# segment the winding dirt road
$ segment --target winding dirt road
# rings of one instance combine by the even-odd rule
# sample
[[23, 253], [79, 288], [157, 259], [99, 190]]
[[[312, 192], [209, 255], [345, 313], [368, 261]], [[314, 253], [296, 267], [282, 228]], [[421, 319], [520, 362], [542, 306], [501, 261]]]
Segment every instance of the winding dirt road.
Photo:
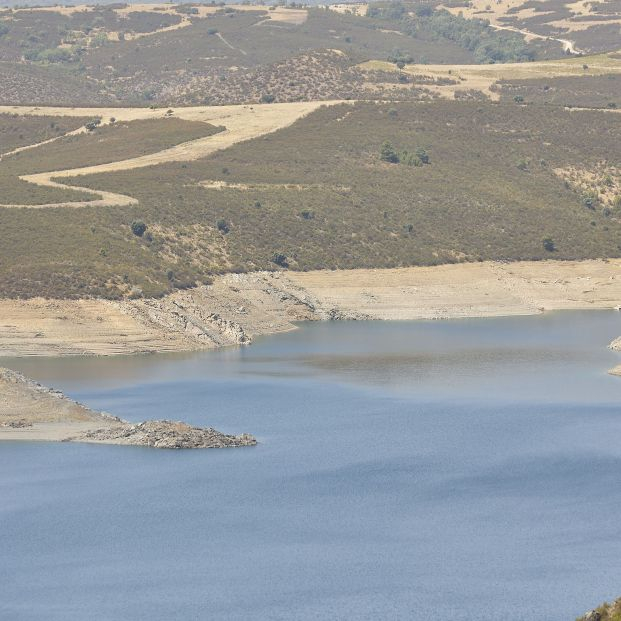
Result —
[[[132, 197], [114, 193], [98, 191], [64, 183], [60, 180], [64, 178], [134, 169], [175, 161], [179, 162], [196, 160], [240, 142], [258, 137], [288, 126], [323, 105], [335, 105], [341, 101], [317, 101], [273, 104], [175, 108], [173, 114], [183, 120], [200, 121], [225, 127], [224, 131], [213, 135], [186, 142], [154, 153], [109, 163], [70, 169], [23, 175], [21, 179], [36, 185], [81, 191], [98, 197], [92, 200], [36, 205], [6, 204], [0, 207], [17, 208], [35, 208], [101, 206], [126, 206], [138, 202]], [[98, 117], [105, 121], [113, 117], [118, 121], [164, 118], [168, 112], [164, 109], [134, 108], [83, 108], [0, 106], [0, 113], [16, 113], [24, 115]]]

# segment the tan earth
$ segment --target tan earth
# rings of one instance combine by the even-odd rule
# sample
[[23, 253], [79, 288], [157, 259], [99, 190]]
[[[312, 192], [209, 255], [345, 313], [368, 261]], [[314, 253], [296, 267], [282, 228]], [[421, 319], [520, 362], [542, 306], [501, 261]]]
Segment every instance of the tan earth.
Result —
[[103, 355], [190, 350], [251, 343], [256, 336], [294, 329], [294, 320], [357, 319], [403, 320], [536, 314], [544, 311], [567, 309], [613, 309], [621, 306], [621, 259], [574, 262], [548, 261], [512, 263], [490, 262], [381, 270], [368, 270], [254, 273], [217, 276], [213, 285], [174, 293], [160, 300], [129, 300], [120, 302], [99, 300], [0, 300], [0, 353], [6, 357], [72, 355]]
[[19, 428], [20, 423], [56, 423], [60, 421], [71, 423], [87, 424], [95, 422], [99, 424], [108, 419], [69, 399], [60, 393], [49, 388], [44, 387], [8, 369], [0, 368], [0, 426], [4, 425], [3, 430], [10, 424], [15, 426], [15, 430]]
[[326, 8], [335, 12], [343, 14], [352, 14], [358, 16], [365, 16], [367, 12], [368, 8], [368, 3], [342, 3], [338, 4], [325, 5]]
[[[139, 168], [174, 161], [189, 161], [198, 159], [242, 141], [249, 140], [288, 126], [323, 105], [335, 105], [337, 101], [319, 101], [249, 105], [183, 107], [174, 109], [172, 114], [184, 120], [201, 121], [219, 126], [224, 126], [225, 130], [210, 136], [186, 142], [158, 152], [116, 162], [66, 170], [60, 170], [21, 176], [23, 180], [43, 186], [68, 188], [93, 194], [93, 190], [59, 182], [61, 178]], [[165, 118], [170, 113], [165, 109], [133, 108], [77, 108], [21, 106], [0, 106], [0, 113], [4, 112], [40, 116], [100, 117], [105, 124], [112, 116], [118, 121]], [[126, 206], [136, 202], [135, 198], [109, 192], [97, 192], [98, 198], [90, 201], [80, 201], [39, 205], [0, 205], [0, 207], [44, 208], [61, 206], [76, 207], [106, 205]]]
[[[621, 74], [621, 59], [612, 54], [600, 54], [578, 58], [568, 58], [559, 60], [539, 61], [524, 63], [512, 63], [473, 65], [428, 65], [412, 64], [406, 65], [402, 71], [410, 75], [453, 80], [458, 84], [436, 86], [434, 91], [448, 98], [454, 98], [455, 92], [472, 89], [482, 92], [492, 100], [499, 100], [500, 94], [491, 87], [500, 80], [513, 80], [520, 79], [566, 77], [585, 75]], [[357, 65], [359, 69], [370, 71], [399, 71], [395, 64], [384, 61], [368, 61]], [[583, 69], [586, 64], [588, 69]]]

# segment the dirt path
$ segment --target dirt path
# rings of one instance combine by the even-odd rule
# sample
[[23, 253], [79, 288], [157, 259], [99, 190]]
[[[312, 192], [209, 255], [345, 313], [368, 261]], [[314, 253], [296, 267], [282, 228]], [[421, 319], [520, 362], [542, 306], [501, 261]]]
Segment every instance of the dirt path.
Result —
[[248, 191], [280, 189], [303, 191], [323, 190], [327, 189], [337, 192], [349, 192], [353, 189], [349, 186], [329, 185], [320, 183], [310, 184], [280, 183], [231, 183], [219, 180], [203, 180], [198, 184], [207, 189], [215, 189], [220, 190], [231, 189], [243, 191]]
[[[457, 81], [457, 84], [441, 85], [430, 85], [420, 84], [425, 88], [432, 89], [439, 94], [452, 99], [457, 91], [468, 89], [479, 90], [492, 100], [500, 100], [500, 93], [498, 89], [492, 89], [493, 85], [502, 80], [542, 79], [546, 78], [594, 75], [621, 74], [621, 59], [615, 57], [611, 54], [600, 54], [590, 56], [566, 58], [557, 60], [516, 63], [477, 64], [460, 65], [408, 64], [402, 71], [413, 76], [426, 76]], [[358, 65], [359, 69], [373, 71], [378, 70], [396, 72], [397, 68], [394, 64], [384, 61], [368, 61]]]
[[[72, 207], [111, 205], [126, 206], [137, 202], [134, 198], [109, 192], [104, 192], [62, 183], [59, 179], [77, 176], [133, 169], [175, 161], [192, 161], [229, 147], [239, 142], [252, 139], [288, 126], [323, 105], [332, 105], [339, 102], [301, 102], [273, 104], [175, 108], [174, 115], [185, 120], [201, 121], [226, 127], [224, 131], [210, 136], [183, 143], [155, 153], [109, 163], [66, 170], [59, 170], [22, 176], [21, 179], [37, 185], [82, 191], [101, 196], [91, 201], [79, 201], [32, 206], [28, 205], [0, 205], [6, 207], [42, 208], [63, 206]], [[75, 108], [0, 106], [0, 111], [26, 115], [91, 116], [106, 119], [114, 117], [119, 121], [165, 118], [167, 111], [163, 109], [153, 110], [146, 108]]]
[[240, 48], [235, 47], [227, 40], [225, 38], [222, 34], [218, 32], [216, 35], [226, 46], [235, 51], [240, 51], [243, 55], [247, 55], [247, 52]]
[[399, 269], [231, 274], [217, 277], [212, 285], [175, 293], [160, 300], [137, 300], [118, 302], [99, 300], [0, 300], [0, 354], [4, 356], [104, 355], [203, 349], [250, 343], [256, 336], [292, 330], [296, 320], [363, 319], [403, 320], [536, 314], [547, 310], [566, 309], [612, 309], [621, 305], [621, 260], [610, 261], [497, 263], [493, 262]]
[[526, 41], [533, 40], [553, 40], [562, 44], [564, 52], [574, 55], [580, 55], [584, 53], [576, 47], [574, 42], [567, 39], [541, 35], [528, 30], [506, 25], [500, 21], [512, 17], [523, 19], [536, 16], [540, 16], [545, 13], [537, 12], [523, 0], [497, 0], [493, 3], [486, 0], [472, 0], [467, 7], [460, 7], [442, 6], [442, 8], [455, 15], [463, 13], [465, 17], [472, 18], [487, 19], [493, 29], [509, 31], [522, 35]]
[[561, 43], [563, 47], [563, 51], [572, 55], [583, 55], [585, 51], [577, 48], [572, 40], [542, 35], [523, 29], [519, 29], [515, 27], [489, 23], [491, 27], [497, 30], [501, 30], [513, 32], [520, 34], [524, 37], [526, 41], [533, 40], [552, 40]]

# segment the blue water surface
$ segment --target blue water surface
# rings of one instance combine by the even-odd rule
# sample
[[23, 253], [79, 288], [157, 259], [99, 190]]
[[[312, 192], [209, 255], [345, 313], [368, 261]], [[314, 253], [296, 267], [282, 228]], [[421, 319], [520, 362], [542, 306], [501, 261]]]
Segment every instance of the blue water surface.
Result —
[[570, 621], [599, 602], [621, 594], [621, 380], [606, 373], [621, 357], [605, 348], [621, 331], [619, 312], [558, 312], [539, 316], [430, 322], [346, 322], [306, 324], [296, 331], [258, 340], [252, 346], [195, 354], [79, 359], [0, 360], [91, 405], [134, 421], [150, 418], [180, 419], [234, 433], [249, 432], [258, 436], [258, 447], [226, 450], [168, 451], [134, 447], [43, 443], [0, 443], [0, 619], [62, 621], [209, 619], [337, 620]]

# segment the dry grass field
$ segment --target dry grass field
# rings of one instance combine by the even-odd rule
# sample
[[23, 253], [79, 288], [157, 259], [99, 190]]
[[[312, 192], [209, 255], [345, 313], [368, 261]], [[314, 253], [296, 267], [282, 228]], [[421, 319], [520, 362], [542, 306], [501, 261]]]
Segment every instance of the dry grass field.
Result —
[[500, 89], [496, 86], [500, 82], [513, 82], [523, 80], [532, 80], [547, 81], [557, 78], [578, 78], [604, 76], [616, 76], [621, 74], [621, 56], [611, 53], [582, 57], [573, 57], [557, 60], [550, 60], [538, 62], [477, 65], [454, 65], [450, 64], [434, 65], [428, 64], [422, 65], [408, 64], [399, 70], [394, 64], [383, 61], [370, 61], [360, 64], [359, 68], [364, 71], [385, 71], [402, 72], [407, 75], [411, 75], [414, 82], [422, 79], [443, 80], [453, 83], [435, 85], [434, 90], [446, 98], [454, 98], [456, 92], [473, 90], [478, 91], [493, 100], [500, 100]]
[[[0, 173], [8, 187], [12, 177], [31, 184], [83, 193], [84, 189], [74, 185], [63, 184], [60, 180], [64, 178], [148, 167], [169, 162], [180, 162], [196, 160], [241, 141], [252, 139], [286, 126], [317, 108], [320, 104], [312, 102], [250, 106], [230, 106], [190, 108], [181, 109], [176, 116], [173, 109], [156, 115], [149, 109], [90, 109], [93, 118], [106, 120], [108, 127], [74, 135], [7, 156], [0, 163]], [[5, 202], [0, 207], [35, 206], [39, 208], [65, 206], [83, 207], [88, 205], [125, 206], [136, 203], [134, 198], [110, 191], [102, 192], [98, 198], [86, 202], [82, 199], [41, 203], [19, 202], [19, 190], [24, 184], [13, 182], [13, 202]], [[10, 107], [13, 115], [60, 116], [82, 116], [90, 110], [55, 108], [51, 109]], [[63, 163], [62, 169], [53, 169], [59, 162]]]

